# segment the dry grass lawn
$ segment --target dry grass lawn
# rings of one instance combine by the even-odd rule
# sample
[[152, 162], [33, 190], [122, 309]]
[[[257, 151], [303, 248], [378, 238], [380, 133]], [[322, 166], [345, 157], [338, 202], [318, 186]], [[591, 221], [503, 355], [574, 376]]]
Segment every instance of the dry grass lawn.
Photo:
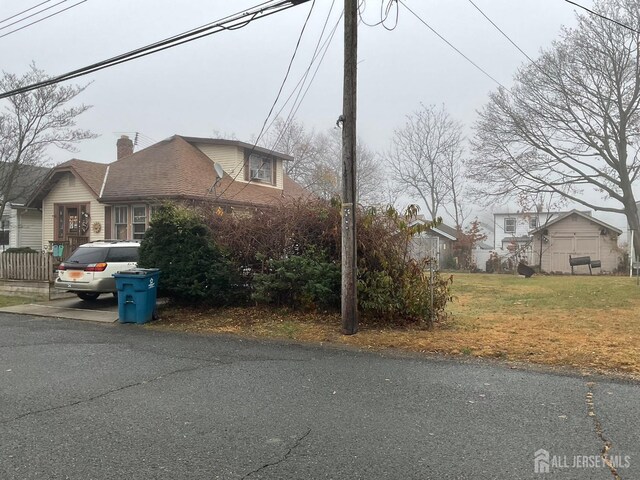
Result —
[[612, 372], [640, 376], [640, 288], [633, 279], [626, 277], [592, 276], [535, 276], [529, 279], [510, 275], [464, 274], [455, 273], [453, 287], [455, 300], [449, 307], [450, 317], [432, 332], [411, 328], [389, 328], [362, 321], [360, 332], [353, 336], [341, 336], [339, 315], [297, 313], [260, 309], [224, 309], [208, 311], [178, 309], [167, 306], [161, 313], [162, 319], [148, 328], [173, 329], [204, 333], [220, 332], [261, 337], [288, 338], [300, 341], [346, 344], [372, 349], [395, 348], [421, 352], [496, 358], [550, 365], [568, 366], [588, 371]]

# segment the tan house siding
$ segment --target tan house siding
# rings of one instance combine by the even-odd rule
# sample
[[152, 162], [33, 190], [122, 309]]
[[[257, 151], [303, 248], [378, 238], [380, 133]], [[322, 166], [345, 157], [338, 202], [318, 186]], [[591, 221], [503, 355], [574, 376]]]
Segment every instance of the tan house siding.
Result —
[[[578, 215], [573, 214], [555, 224], [549, 226], [542, 242], [542, 270], [548, 272], [556, 272], [571, 273], [571, 268], [569, 262], [569, 256], [575, 257], [580, 256], [590, 256], [592, 260], [601, 260], [601, 273], [609, 273], [615, 271], [618, 266], [619, 258], [617, 247], [617, 235], [598, 224], [590, 221]], [[533, 243], [534, 255], [534, 264], [538, 263], [541, 241], [541, 234], [537, 233], [534, 237]], [[580, 267], [575, 271], [582, 273], [588, 272], [588, 267]]]
[[213, 161], [220, 164], [226, 173], [232, 177], [238, 175], [238, 179], [244, 178], [244, 156], [242, 151], [235, 146], [200, 144], [196, 144], [196, 147], [206, 155]]
[[[244, 149], [233, 146], [222, 145], [196, 144], [196, 147], [215, 162], [220, 164], [224, 170], [226, 174], [238, 181], [246, 182], [245, 161], [245, 156]], [[272, 188], [283, 189], [283, 161], [280, 159], [275, 159], [275, 175], [276, 181], [275, 185], [261, 184]]]
[[104, 206], [95, 199], [93, 194], [80, 179], [77, 179], [72, 173], [67, 172], [64, 177], [60, 179], [45, 198], [42, 207], [42, 248], [49, 249], [49, 241], [54, 240], [54, 204], [77, 203], [89, 203], [90, 221], [91, 226], [94, 222], [99, 222], [102, 228], [100, 232], [95, 234], [91, 227], [88, 232], [91, 241], [100, 240], [104, 239]]

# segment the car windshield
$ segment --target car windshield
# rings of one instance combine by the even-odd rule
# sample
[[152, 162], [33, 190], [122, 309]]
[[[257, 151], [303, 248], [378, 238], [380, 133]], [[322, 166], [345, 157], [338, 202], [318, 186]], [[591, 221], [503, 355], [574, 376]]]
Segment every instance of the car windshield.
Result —
[[76, 250], [66, 262], [71, 263], [76, 263], [87, 264], [105, 262], [108, 250], [107, 248], [93, 247], [81, 247]]

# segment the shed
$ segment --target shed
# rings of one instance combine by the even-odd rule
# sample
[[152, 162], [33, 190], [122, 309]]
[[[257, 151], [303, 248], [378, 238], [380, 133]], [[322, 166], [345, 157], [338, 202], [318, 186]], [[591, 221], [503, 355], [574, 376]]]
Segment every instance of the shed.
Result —
[[615, 271], [619, 265], [620, 253], [617, 247], [617, 240], [622, 231], [598, 219], [577, 210], [571, 210], [551, 220], [545, 225], [531, 231], [533, 238], [533, 264], [541, 264], [541, 270], [546, 272], [571, 273], [569, 257], [577, 257], [588, 256], [594, 261], [601, 260], [601, 272], [606, 273]]

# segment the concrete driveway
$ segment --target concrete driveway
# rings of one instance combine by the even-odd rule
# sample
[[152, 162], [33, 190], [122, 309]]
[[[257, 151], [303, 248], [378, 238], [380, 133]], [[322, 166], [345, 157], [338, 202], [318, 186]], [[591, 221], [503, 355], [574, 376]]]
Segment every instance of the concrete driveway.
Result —
[[63, 318], [99, 322], [112, 323], [118, 321], [118, 303], [116, 298], [110, 294], [103, 294], [95, 302], [82, 301], [76, 296], [41, 302], [0, 308], [0, 312], [4, 312], [48, 317]]

